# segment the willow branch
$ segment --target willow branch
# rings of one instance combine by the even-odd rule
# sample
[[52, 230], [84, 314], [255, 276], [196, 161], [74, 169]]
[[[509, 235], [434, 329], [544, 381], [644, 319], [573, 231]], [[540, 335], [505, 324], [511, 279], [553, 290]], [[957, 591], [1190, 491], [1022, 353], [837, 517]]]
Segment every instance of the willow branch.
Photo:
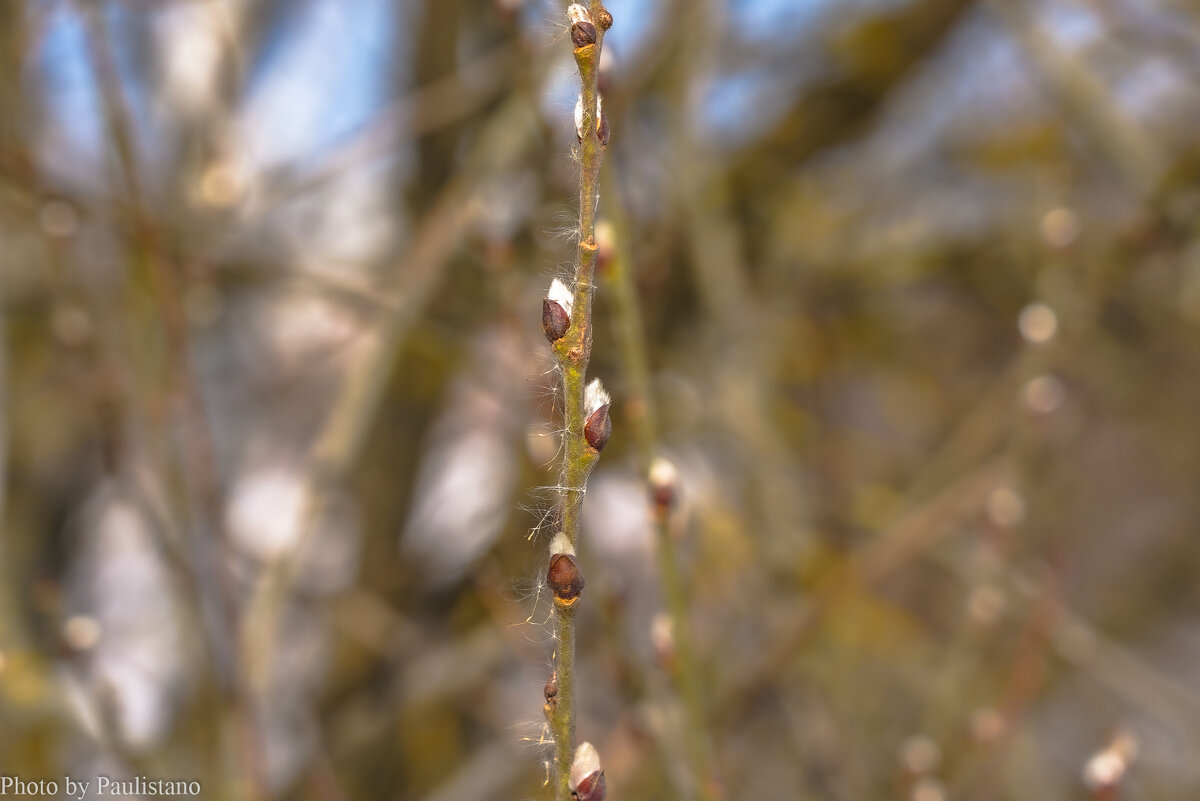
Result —
[[[578, 252], [571, 298], [561, 298], [570, 309], [548, 298], [543, 321], [562, 372], [564, 399], [564, 453], [560, 481], [560, 530], [551, 546], [551, 560], [547, 581], [554, 593], [556, 653], [555, 672], [546, 688], [546, 710], [555, 744], [555, 801], [569, 801], [572, 797], [570, 774], [575, 752], [576, 709], [575, 678], [575, 613], [584, 580], [574, 556], [578, 547], [582, 507], [587, 479], [608, 437], [608, 399], [597, 383], [585, 389], [587, 368], [592, 346], [592, 304], [597, 253], [595, 227], [599, 193], [599, 178], [607, 136], [598, 88], [599, 66], [604, 31], [611, 23], [611, 15], [595, 0], [588, 9], [576, 4], [568, 8], [575, 59], [582, 82], [576, 116], [580, 161]], [[554, 327], [556, 318], [570, 324], [561, 332]]]

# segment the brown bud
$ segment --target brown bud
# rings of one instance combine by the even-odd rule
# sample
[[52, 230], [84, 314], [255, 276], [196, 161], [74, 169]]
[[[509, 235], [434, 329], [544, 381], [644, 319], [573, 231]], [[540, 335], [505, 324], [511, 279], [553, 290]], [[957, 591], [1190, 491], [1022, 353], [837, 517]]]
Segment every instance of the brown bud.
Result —
[[597, 39], [597, 33], [595, 25], [591, 22], [586, 20], [582, 20], [573, 23], [570, 30], [573, 43], [576, 49], [590, 44], [594, 44]]
[[608, 116], [601, 113], [599, 117], [599, 123], [597, 131], [597, 137], [602, 147], [606, 147], [610, 138], [610, 129], [608, 121]]
[[603, 770], [586, 777], [580, 782], [573, 794], [578, 801], [604, 801], [606, 794], [606, 782]]
[[[609, 410], [611, 398], [599, 379], [593, 379], [584, 390], [584, 413], [585, 417], [584, 436], [589, 446], [598, 452], [604, 448], [611, 433], [611, 422], [609, 416]], [[593, 241], [592, 246], [597, 247]]]
[[554, 593], [557, 600], [571, 605], [580, 595], [585, 585], [584, 577], [573, 555], [562, 553], [552, 554], [547, 575], [547, 583]]
[[542, 329], [548, 341], [552, 343], [562, 338], [566, 333], [570, 325], [570, 319], [568, 313], [557, 301], [546, 298], [543, 300], [542, 319]]
[[607, 443], [612, 429], [609, 412], [610, 404], [604, 404], [593, 412], [587, 419], [584, 429], [585, 438], [589, 445], [597, 451], [602, 451]]
[[584, 742], [576, 749], [568, 779], [568, 785], [576, 801], [604, 801], [606, 794], [606, 783], [595, 746], [588, 742]]
[[613, 17], [607, 8], [601, 8], [597, 21], [601, 28], [606, 31], [610, 29], [613, 25]]
[[658, 456], [652, 464], [649, 473], [649, 482], [651, 498], [656, 508], [664, 512], [670, 509], [677, 500], [677, 472], [673, 464], [664, 458]]

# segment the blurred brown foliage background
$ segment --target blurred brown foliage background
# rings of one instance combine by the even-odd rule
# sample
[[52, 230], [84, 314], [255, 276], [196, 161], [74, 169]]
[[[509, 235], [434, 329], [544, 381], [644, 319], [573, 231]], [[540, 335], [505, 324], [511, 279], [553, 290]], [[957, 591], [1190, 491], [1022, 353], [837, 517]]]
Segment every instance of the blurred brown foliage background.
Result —
[[[541, 297], [572, 255], [574, 78], [563, 4], [530, 0], [6, 0], [0, 7], [0, 505], [0, 774], [32, 779], [105, 775], [200, 780], [206, 798], [503, 799], [546, 796], [541, 694], [551, 647], [541, 591], [556, 439], [552, 363], [537, 324]], [[1197, 592], [1200, 371], [1200, 10], [1180, 0], [658, 0], [613, 0], [603, 105], [613, 131], [601, 204], [634, 271], [661, 451], [678, 465], [683, 503], [676, 525], [717, 772], [727, 799], [1194, 799], [1200, 796], [1200, 596]], [[580, 624], [580, 735], [601, 749], [612, 799], [691, 798], [678, 695], [671, 681], [645, 493], [630, 432], [638, 414], [611, 293], [601, 281], [592, 371], [614, 392], [614, 434], [589, 487], [584, 552], [588, 583]]]

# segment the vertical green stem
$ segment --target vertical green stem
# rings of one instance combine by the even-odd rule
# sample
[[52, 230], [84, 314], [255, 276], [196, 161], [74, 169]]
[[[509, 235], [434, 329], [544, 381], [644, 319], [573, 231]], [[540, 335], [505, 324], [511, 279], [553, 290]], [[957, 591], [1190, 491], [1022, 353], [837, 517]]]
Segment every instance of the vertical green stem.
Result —
[[570, 801], [571, 795], [568, 780], [575, 747], [575, 641], [574, 608], [555, 603], [555, 628], [557, 643], [555, 669], [558, 693], [551, 716], [551, 730], [555, 746], [555, 801]]
[[[585, 441], [584, 387], [592, 342], [591, 311], [597, 250], [594, 233], [599, 193], [599, 177], [604, 151], [599, 135], [599, 94], [597, 86], [603, 30], [597, 26], [597, 41], [575, 49], [574, 54], [580, 74], [583, 121], [580, 137], [579, 238], [570, 326], [565, 336], [554, 344], [562, 373], [564, 397], [564, 459], [561, 474], [561, 528], [572, 548], [578, 548], [580, 519], [587, 478], [600, 454]], [[566, 602], [555, 597], [555, 617], [557, 697], [550, 707], [550, 724], [555, 742], [555, 801], [570, 801], [569, 775], [575, 747], [576, 710], [575, 697], [575, 609], [579, 598]], [[593, 19], [599, 19], [602, 5], [596, 0], [590, 4]]]

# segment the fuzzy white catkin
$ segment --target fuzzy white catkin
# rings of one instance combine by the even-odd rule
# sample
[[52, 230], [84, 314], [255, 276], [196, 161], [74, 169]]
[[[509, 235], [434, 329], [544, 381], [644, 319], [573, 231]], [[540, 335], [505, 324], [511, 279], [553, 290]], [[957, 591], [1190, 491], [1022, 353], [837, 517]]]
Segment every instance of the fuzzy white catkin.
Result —
[[567, 10], [568, 19], [572, 23], [587, 22], [591, 23], [593, 21], [589, 10], [584, 6], [580, 4], [571, 4]]
[[[582, 141], [584, 134], [584, 108], [582, 95], [578, 97], [574, 113], [574, 120], [578, 138]], [[603, 118], [603, 100], [602, 96], [597, 96], [597, 118]]]
[[573, 555], [577, 554], [575, 550], [566, 534], [560, 531], [555, 535], [550, 544], [549, 551], [552, 556], [559, 554]]
[[547, 295], [548, 299], [558, 303], [569, 316], [573, 306], [573, 295], [570, 290], [562, 280], [556, 278], [552, 280], [549, 291]]
[[577, 747], [569, 776], [569, 787], [574, 791], [584, 779], [593, 774], [599, 772], [601, 768], [598, 753], [594, 746], [589, 742], [584, 742]]
[[584, 403], [584, 413], [585, 417], [589, 416], [602, 406], [607, 405], [611, 402], [611, 397], [603, 385], [599, 378], [592, 380], [587, 386], [585, 390]]

